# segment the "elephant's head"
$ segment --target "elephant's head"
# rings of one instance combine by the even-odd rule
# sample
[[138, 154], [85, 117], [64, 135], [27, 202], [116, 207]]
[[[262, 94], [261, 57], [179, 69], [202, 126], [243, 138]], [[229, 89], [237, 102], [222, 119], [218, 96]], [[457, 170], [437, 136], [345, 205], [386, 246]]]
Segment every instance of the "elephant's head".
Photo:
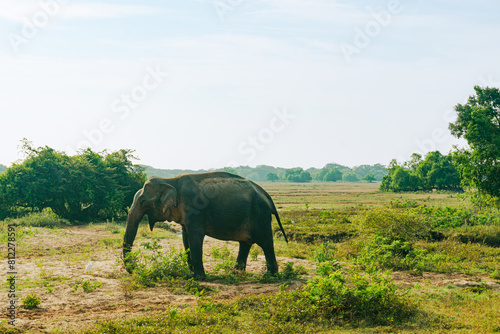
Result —
[[173, 186], [167, 183], [165, 179], [157, 178], [150, 178], [144, 185], [142, 189], [138, 190], [134, 197], [133, 202], [128, 214], [123, 246], [123, 255], [125, 261], [127, 255], [131, 250], [135, 238], [137, 233], [139, 223], [146, 214], [147, 214], [150, 230], [153, 230], [154, 224], [159, 221], [164, 221], [171, 217], [170, 210], [177, 207], [177, 191]]

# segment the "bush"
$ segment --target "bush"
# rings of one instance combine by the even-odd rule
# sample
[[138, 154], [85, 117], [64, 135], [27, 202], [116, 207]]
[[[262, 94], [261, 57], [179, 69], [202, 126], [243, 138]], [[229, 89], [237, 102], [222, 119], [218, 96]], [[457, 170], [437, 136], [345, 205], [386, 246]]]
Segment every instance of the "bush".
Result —
[[214, 267], [214, 272], [217, 274], [221, 273], [230, 276], [234, 274], [236, 263], [235, 259], [228, 247], [225, 244], [221, 247], [212, 247], [211, 252], [212, 257], [217, 261]]
[[377, 235], [386, 237], [395, 240], [411, 240], [417, 237], [423, 237], [429, 235], [431, 228], [430, 222], [422, 217], [422, 216], [410, 211], [403, 211], [387, 207], [381, 207], [367, 211], [360, 221], [361, 227], [365, 230], [371, 231]]
[[[330, 324], [334, 321], [344, 321], [367, 322], [375, 324], [388, 324], [394, 321], [402, 321], [415, 313], [416, 308], [392, 282], [389, 277], [378, 274], [359, 275], [354, 272], [345, 273], [339, 270], [332, 270], [310, 280], [299, 291], [282, 291], [274, 295], [245, 297], [238, 301], [239, 309], [246, 312], [250, 309], [254, 314], [254, 318], [265, 319], [270, 327], [281, 328], [285, 325], [291, 328], [300, 328], [301, 325], [309, 322]], [[263, 328], [261, 332], [267, 332]]]
[[386, 237], [376, 236], [365, 246], [364, 253], [357, 258], [357, 263], [370, 270], [383, 269], [412, 270], [419, 272], [423, 270], [424, 259], [427, 252], [424, 250], [416, 250], [411, 243], [404, 241], [391, 239]]
[[147, 242], [140, 244], [145, 249], [133, 251], [127, 255], [127, 262], [133, 266], [133, 274], [136, 282], [144, 286], [153, 286], [158, 282], [167, 282], [173, 278], [190, 278], [191, 272], [187, 260], [187, 253], [182, 249], [173, 248], [162, 254], [161, 247], [156, 240], [153, 243]]
[[132, 150], [122, 150], [110, 153], [105, 152], [97, 153], [89, 149], [80, 151], [78, 155], [70, 156], [49, 147], [32, 148], [30, 142], [23, 140], [23, 150], [27, 158], [21, 163], [15, 164], [0, 175], [0, 218], [19, 216], [26, 212], [41, 212], [44, 208], [49, 208], [60, 217], [74, 221], [87, 221], [93, 219], [110, 219], [125, 215], [136, 191], [141, 188], [146, 178], [142, 167], [132, 164]]
[[389, 277], [379, 274], [371, 274], [359, 275], [353, 272], [342, 273], [339, 269], [312, 279], [306, 284], [301, 292], [302, 297], [308, 299], [310, 310], [314, 315], [329, 319], [340, 315], [344, 318], [353, 319], [365, 319], [378, 324], [386, 324], [397, 319], [403, 319], [414, 312], [414, 307], [405, 299], [403, 295], [393, 283]]
[[313, 253], [313, 258], [317, 264], [324, 262], [332, 261], [336, 261], [334, 256], [336, 247], [334, 244], [328, 242], [326, 243], [321, 243], [316, 249]]
[[22, 304], [25, 309], [33, 309], [38, 307], [41, 302], [41, 298], [35, 293], [30, 294], [26, 295], [26, 297], [22, 298], [21, 299]]

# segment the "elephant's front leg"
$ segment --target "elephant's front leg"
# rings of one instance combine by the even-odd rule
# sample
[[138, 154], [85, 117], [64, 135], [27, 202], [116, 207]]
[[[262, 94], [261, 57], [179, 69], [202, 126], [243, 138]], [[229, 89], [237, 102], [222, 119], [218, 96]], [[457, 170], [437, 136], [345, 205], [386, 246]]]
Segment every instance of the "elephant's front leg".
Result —
[[239, 251], [237, 259], [236, 269], [239, 270], [243, 270], [243, 272], [246, 268], [247, 259], [252, 245], [246, 242], [239, 241]]
[[192, 223], [186, 226], [187, 237], [189, 246], [190, 264], [193, 270], [193, 276], [196, 278], [203, 278], [206, 276], [205, 273], [202, 260], [203, 252], [203, 242], [205, 234], [201, 224], [195, 224]]

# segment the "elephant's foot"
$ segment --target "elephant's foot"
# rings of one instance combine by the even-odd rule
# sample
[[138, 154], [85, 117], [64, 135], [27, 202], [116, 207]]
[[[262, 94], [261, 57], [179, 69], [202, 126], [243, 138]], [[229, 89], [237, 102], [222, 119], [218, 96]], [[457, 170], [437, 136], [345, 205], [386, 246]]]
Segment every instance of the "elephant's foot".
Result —
[[239, 271], [245, 271], [246, 269], [246, 264], [238, 264], [238, 263], [235, 265], [235, 269]]
[[269, 264], [269, 262], [266, 262], [266, 269], [267, 267], [266, 275], [275, 276], [278, 272], [278, 267], [277, 263]]
[[192, 278], [195, 280], [204, 280], [206, 277], [206, 275], [204, 271], [200, 272], [197, 272], [193, 273]]

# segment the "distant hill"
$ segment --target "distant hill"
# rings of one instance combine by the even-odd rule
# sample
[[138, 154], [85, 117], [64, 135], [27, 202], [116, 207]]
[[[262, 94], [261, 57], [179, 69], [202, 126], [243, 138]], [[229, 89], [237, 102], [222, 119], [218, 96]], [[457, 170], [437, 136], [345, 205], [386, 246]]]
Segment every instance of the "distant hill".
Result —
[[[269, 172], [275, 174], [279, 180], [285, 181], [287, 172], [289, 169], [264, 165], [260, 165], [256, 167], [241, 166], [233, 168], [225, 167], [227, 168], [204, 170], [192, 170], [170, 169], [158, 169], [148, 166], [143, 166], [148, 177], [154, 176], [167, 178], [174, 177], [181, 174], [188, 173], [198, 173], [214, 171], [225, 171], [232, 172], [246, 178], [256, 182], [266, 182], [266, 176]], [[354, 173], [360, 180], [369, 174], [373, 174], [376, 181], [380, 181], [387, 173], [386, 167], [380, 164], [356, 166], [352, 168], [334, 163], [331, 163], [320, 169], [316, 168], [310, 168], [304, 171], [309, 173], [312, 179], [320, 181], [320, 175], [323, 170], [330, 170], [336, 167], [343, 174], [347, 174]], [[297, 169], [303, 170], [300, 168], [294, 168]]]
[[7, 168], [6, 166], [0, 164], [0, 173], [4, 172]]

